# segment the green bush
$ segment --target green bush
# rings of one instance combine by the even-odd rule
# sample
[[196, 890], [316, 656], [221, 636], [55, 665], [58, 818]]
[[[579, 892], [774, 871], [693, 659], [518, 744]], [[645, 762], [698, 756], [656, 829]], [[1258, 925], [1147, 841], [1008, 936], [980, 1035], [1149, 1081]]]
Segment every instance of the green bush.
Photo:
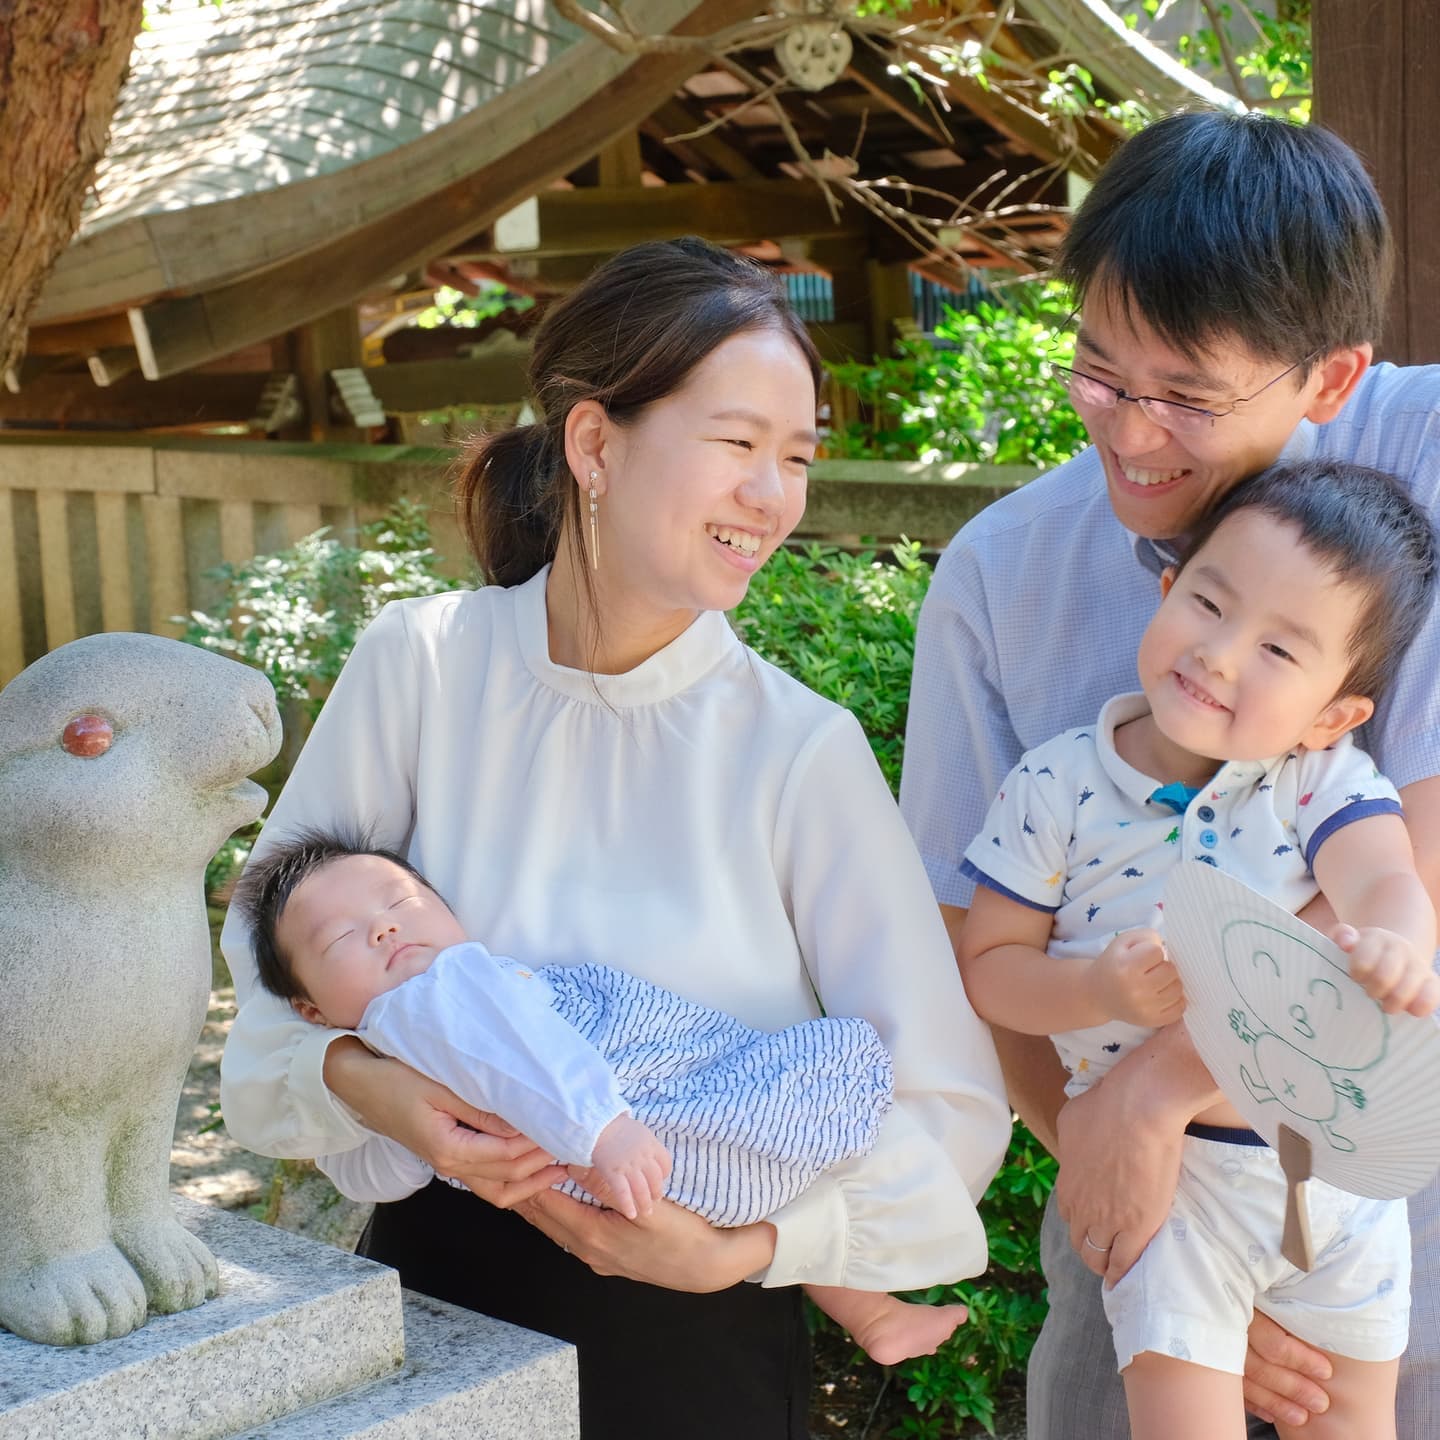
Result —
[[[913, 542], [895, 546], [889, 559], [818, 546], [776, 553], [754, 580], [733, 618], [741, 634], [762, 656], [858, 715], [890, 785], [898, 788], [916, 621], [932, 573]], [[390, 599], [436, 593], [456, 584], [441, 575], [421, 511], [403, 502], [353, 548], [320, 531], [290, 549], [221, 571], [228, 598], [223, 613], [192, 615], [185, 639], [253, 664], [268, 675], [281, 695], [316, 714], [364, 624]], [[993, 1427], [995, 1391], [1007, 1376], [1023, 1370], [1045, 1309], [1038, 1265], [1038, 1221], [1054, 1175], [1054, 1163], [1018, 1122], [1009, 1153], [981, 1208], [991, 1249], [991, 1270], [980, 1281], [936, 1287], [913, 1298], [968, 1304], [971, 1318], [938, 1354], [898, 1367], [913, 1409], [904, 1419], [902, 1434], [930, 1440], [969, 1417]], [[242, 863], [249, 844], [242, 836], [216, 858], [229, 872]]]
[[[801, 552], [779, 551], [755, 578], [734, 616], [738, 629], [756, 651], [821, 694], [851, 709], [860, 721], [892, 787], [898, 789], [917, 617], [932, 574], [913, 541], [893, 547], [893, 562], [813, 545]], [[978, 1281], [936, 1287], [909, 1297], [933, 1303], [965, 1303], [971, 1317], [936, 1355], [905, 1363], [897, 1369], [913, 1411], [905, 1416], [899, 1433], [914, 1440], [937, 1440], [971, 1417], [993, 1432], [996, 1391], [1008, 1377], [1023, 1372], [1046, 1309], [1039, 1264], [1039, 1221], [1055, 1175], [1055, 1162], [1017, 1120], [1005, 1162], [980, 1206], [990, 1247], [991, 1269]]]
[[920, 335], [897, 341], [895, 357], [829, 365], [834, 380], [855, 390], [869, 414], [826, 439], [829, 454], [849, 458], [1053, 465], [1070, 458], [1087, 444], [1086, 434], [1064, 391], [1045, 370], [1047, 360], [1067, 365], [1074, 353], [1070, 303], [1061, 287], [1052, 283], [1007, 289], [1004, 300], [963, 311], [949, 308], [934, 334], [940, 345]]
[[893, 547], [893, 564], [812, 543], [802, 552], [779, 550], [753, 580], [734, 618], [741, 636], [761, 655], [819, 693], [853, 711], [862, 724], [892, 789], [898, 789], [916, 616], [930, 579], [930, 568], [920, 557], [918, 543], [906, 542]]
[[321, 529], [286, 550], [253, 558], [241, 566], [222, 565], [214, 573], [224, 589], [226, 604], [217, 614], [195, 611], [188, 617], [181, 639], [255, 666], [269, 678], [281, 703], [298, 702], [313, 721], [360, 633], [390, 599], [442, 593], [463, 583], [441, 574], [423, 506], [402, 498], [380, 520], [361, 528], [359, 546], [348, 545]]

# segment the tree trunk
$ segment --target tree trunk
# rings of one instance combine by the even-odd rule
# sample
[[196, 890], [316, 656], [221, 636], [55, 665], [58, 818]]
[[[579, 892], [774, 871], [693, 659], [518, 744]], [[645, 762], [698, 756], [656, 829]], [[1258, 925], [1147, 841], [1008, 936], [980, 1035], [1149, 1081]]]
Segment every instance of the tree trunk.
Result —
[[104, 149], [134, 38], [141, 24], [143, 0], [0, 0], [0, 373], [17, 365], [24, 350], [27, 317], [51, 268], [79, 225], [82, 203]]

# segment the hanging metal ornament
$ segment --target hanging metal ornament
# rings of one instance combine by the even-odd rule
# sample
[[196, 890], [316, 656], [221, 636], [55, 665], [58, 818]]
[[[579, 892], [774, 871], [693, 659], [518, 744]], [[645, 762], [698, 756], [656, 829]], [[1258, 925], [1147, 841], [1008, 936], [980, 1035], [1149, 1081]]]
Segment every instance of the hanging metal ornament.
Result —
[[828, 20], [818, 20], [798, 25], [787, 31], [775, 47], [776, 58], [788, 79], [800, 88], [810, 91], [821, 91], [839, 78], [852, 57], [853, 47], [850, 36], [844, 28]]

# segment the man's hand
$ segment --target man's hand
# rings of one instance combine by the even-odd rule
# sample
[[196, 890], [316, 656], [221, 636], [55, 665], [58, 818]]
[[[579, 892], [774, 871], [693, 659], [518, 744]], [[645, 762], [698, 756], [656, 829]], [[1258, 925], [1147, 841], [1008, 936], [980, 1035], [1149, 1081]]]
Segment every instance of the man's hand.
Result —
[[1358, 928], [1341, 923], [1332, 930], [1331, 938], [1348, 957], [1351, 977], [1390, 1014], [1405, 1012], [1420, 1017], [1432, 1014], [1440, 1005], [1440, 977], [1435, 973], [1432, 956], [1421, 954], [1411, 942], [1399, 934], [1377, 927]]
[[1244, 1394], [1247, 1409], [1262, 1420], [1302, 1426], [1312, 1414], [1325, 1413], [1331, 1401], [1322, 1384], [1334, 1373], [1328, 1357], [1290, 1334], [1273, 1320], [1257, 1311], [1250, 1326], [1244, 1378]]
[[1184, 995], [1179, 975], [1167, 957], [1162, 939], [1155, 930], [1141, 929], [1118, 934], [1091, 965], [1087, 976], [1093, 999], [1108, 1018], [1150, 1028], [1158, 1028], [1178, 1020], [1184, 1009]]
[[632, 1220], [650, 1216], [657, 1201], [662, 1198], [671, 1167], [671, 1156], [664, 1146], [645, 1125], [627, 1113], [616, 1117], [604, 1127], [593, 1148], [592, 1165], [570, 1167], [570, 1175], [598, 1200]]

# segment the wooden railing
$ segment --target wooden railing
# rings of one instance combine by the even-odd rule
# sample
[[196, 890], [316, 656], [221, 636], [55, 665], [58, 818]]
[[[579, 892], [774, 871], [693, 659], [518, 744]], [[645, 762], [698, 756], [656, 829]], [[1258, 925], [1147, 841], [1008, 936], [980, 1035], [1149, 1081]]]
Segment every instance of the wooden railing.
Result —
[[[447, 489], [455, 458], [445, 451], [410, 447], [297, 445], [224, 441], [65, 437], [0, 440], [0, 684], [45, 652], [81, 635], [110, 629], [178, 634], [174, 617], [214, 604], [220, 596], [212, 572], [222, 561], [237, 564], [290, 543], [326, 524], [344, 536], [404, 495], [430, 506], [436, 546], [456, 574], [470, 567], [451, 514]], [[806, 518], [797, 534], [841, 540], [915, 538], [938, 546], [983, 506], [1038, 473], [1026, 467], [934, 466], [872, 461], [822, 461], [813, 469]]]

